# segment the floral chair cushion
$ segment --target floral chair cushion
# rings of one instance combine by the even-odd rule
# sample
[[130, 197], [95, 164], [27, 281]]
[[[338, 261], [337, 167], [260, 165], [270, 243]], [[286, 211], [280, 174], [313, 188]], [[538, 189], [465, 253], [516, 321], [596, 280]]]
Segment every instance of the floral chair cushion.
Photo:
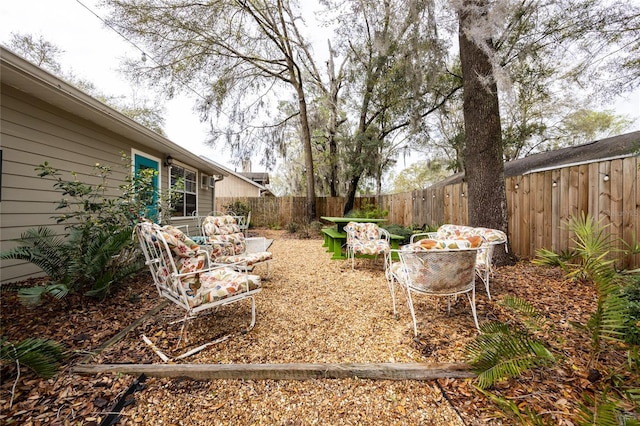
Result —
[[240, 255], [222, 255], [214, 258], [217, 263], [229, 263], [246, 262], [248, 267], [264, 261], [271, 260], [273, 256], [271, 252], [264, 251], [262, 252], [258, 252], [244, 253]]
[[224, 216], [207, 216], [202, 223], [202, 228], [208, 239], [207, 243], [211, 246], [211, 254], [213, 258], [217, 259], [224, 256], [233, 256], [245, 253], [246, 249], [246, 244], [244, 234], [242, 233], [233, 216], [226, 215]]
[[473, 244], [469, 239], [423, 239], [403, 247], [403, 249], [414, 251], [441, 250], [454, 250], [468, 248], [475, 248], [479, 246], [478, 242], [474, 240]]
[[189, 280], [181, 280], [187, 296], [190, 307], [194, 307], [204, 303], [214, 302], [234, 295], [243, 292], [255, 290], [261, 287], [261, 278], [257, 275], [247, 275], [230, 268], [226, 267], [216, 269], [199, 275], [199, 279], [195, 281]]
[[506, 242], [507, 238], [506, 234], [502, 231], [494, 229], [478, 227], [473, 227], [461, 225], [446, 224], [439, 227], [437, 233], [439, 239], [450, 239], [467, 238], [475, 236], [480, 237], [486, 242], [493, 243], [502, 243]]
[[381, 238], [380, 229], [375, 223], [369, 223], [349, 222], [344, 228], [347, 233], [347, 244], [355, 254], [360, 254], [375, 255], [389, 252], [391, 248], [388, 240]]

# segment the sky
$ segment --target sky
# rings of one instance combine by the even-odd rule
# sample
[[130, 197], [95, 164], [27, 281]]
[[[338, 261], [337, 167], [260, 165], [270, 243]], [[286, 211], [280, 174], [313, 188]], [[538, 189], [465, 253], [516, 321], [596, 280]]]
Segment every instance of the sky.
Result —
[[[5, 0], [0, 3], [0, 42], [7, 44], [11, 33], [29, 34], [37, 38], [41, 36], [65, 51], [59, 60], [65, 71], [71, 71], [79, 77], [93, 82], [99, 91], [109, 95], [123, 95], [130, 98], [134, 92], [130, 83], [116, 70], [124, 57], [138, 58], [142, 52], [113, 30], [107, 27], [95, 14], [105, 18], [107, 12], [97, 6], [98, 0]], [[166, 123], [164, 129], [169, 139], [199, 155], [204, 155], [233, 170], [238, 169], [229, 162], [229, 153], [219, 152], [204, 145], [207, 132], [207, 125], [200, 122], [193, 108], [195, 100], [186, 95], [180, 95], [166, 103]], [[611, 105], [604, 106], [637, 121], [631, 130], [637, 130], [640, 125], [640, 89]], [[252, 161], [253, 171], [261, 171], [257, 160]]]

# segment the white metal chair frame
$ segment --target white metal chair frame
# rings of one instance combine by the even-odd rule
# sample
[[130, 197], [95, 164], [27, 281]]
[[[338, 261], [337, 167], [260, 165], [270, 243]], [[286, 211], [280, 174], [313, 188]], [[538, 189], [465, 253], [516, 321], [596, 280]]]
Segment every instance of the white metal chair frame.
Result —
[[[356, 243], [363, 241], [367, 242], [386, 243], [386, 249], [381, 253], [375, 254], [382, 254], [383, 258], [385, 274], [388, 279], [388, 269], [391, 262], [391, 242], [390, 233], [385, 229], [378, 226], [374, 223], [367, 223], [349, 222], [344, 228], [347, 235], [345, 245], [347, 260], [351, 259], [352, 270], [355, 270], [355, 255], [358, 254], [354, 248]], [[360, 234], [352, 229], [352, 225], [369, 227], [376, 230], [378, 235], [373, 239], [362, 239]]]
[[450, 297], [465, 294], [470, 303], [475, 326], [479, 330], [475, 301], [475, 264], [478, 248], [469, 248], [445, 250], [430, 250], [418, 251], [405, 248], [391, 251], [398, 254], [400, 261], [390, 268], [390, 278], [389, 282], [392, 299], [394, 316], [397, 316], [395, 296], [395, 282], [399, 283], [406, 295], [414, 327], [414, 335], [417, 336], [417, 323], [415, 310], [413, 304], [412, 293], [431, 296], [448, 296], [448, 308], [450, 312]]
[[[266, 271], [265, 278], [269, 276], [270, 271], [271, 253], [267, 251], [267, 239], [264, 237], [254, 237], [247, 239], [241, 230], [238, 236], [242, 239], [241, 244], [244, 245], [244, 251], [234, 254], [233, 258], [243, 261], [247, 270], [252, 272], [253, 266], [264, 263], [266, 266]], [[210, 240], [205, 246], [212, 250], [212, 246], [217, 245], [234, 250], [234, 242], [230, 241], [225, 241], [224, 237], [230, 234], [211, 234], [207, 232], [204, 225], [204, 221], [209, 219], [204, 218], [202, 223], [203, 227], [203, 234]], [[251, 241], [253, 246], [261, 246], [262, 250], [258, 250], [248, 251], [247, 241]], [[231, 214], [217, 216], [221, 218], [227, 217], [233, 218], [233, 223], [239, 228], [236, 217]], [[210, 252], [213, 257], [215, 262], [221, 262], [228, 263], [223, 259], [227, 256], [217, 257]], [[268, 258], [264, 260], [254, 261], [254, 254], [262, 255], [262, 259], [268, 254]], [[215, 239], [217, 241], [211, 241]]]
[[[165, 298], [185, 310], [185, 314], [179, 340], [176, 349], [183, 339], [186, 340], [187, 331], [186, 327], [187, 321], [196, 316], [199, 312], [249, 299], [251, 303], [251, 322], [246, 331], [250, 331], [254, 327], [256, 320], [256, 307], [254, 295], [261, 291], [261, 287], [250, 289], [246, 264], [224, 265], [212, 263], [206, 250], [200, 250], [196, 253], [205, 257], [207, 267], [185, 273], [180, 273], [175, 261], [173, 253], [162, 233], [154, 229], [141, 231], [142, 224], [137, 224], [134, 230], [145, 258], [145, 263], [149, 268], [157, 290], [160, 297]], [[213, 301], [193, 306], [188, 302], [190, 298], [182, 284], [182, 280], [226, 268], [237, 274], [242, 274], [242, 280], [245, 280], [245, 290], [227, 296]], [[220, 339], [203, 345], [176, 358], [180, 359], [193, 354], [220, 340]], [[154, 347], [155, 351], [167, 362], [168, 358]]]
[[[490, 287], [490, 278], [494, 272], [492, 257], [496, 246], [503, 244], [506, 244], [506, 240], [492, 241], [490, 242], [483, 238], [481, 246], [478, 249], [478, 253], [476, 261], [476, 266], [475, 270], [478, 276], [483, 282], [489, 300], [491, 300]], [[410, 239], [411, 244], [424, 237], [436, 240], [443, 239], [443, 237], [436, 232], [423, 233], [413, 234]]]

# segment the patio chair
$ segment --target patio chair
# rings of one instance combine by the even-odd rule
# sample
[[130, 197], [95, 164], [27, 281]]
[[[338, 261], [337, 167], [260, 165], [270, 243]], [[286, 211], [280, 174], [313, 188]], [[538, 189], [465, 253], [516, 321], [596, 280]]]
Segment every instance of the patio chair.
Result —
[[255, 244], [260, 239], [264, 242], [261, 246], [265, 249], [261, 251], [248, 251], [245, 237], [238, 225], [234, 216], [228, 215], [221, 216], [207, 216], [202, 223], [202, 227], [204, 234], [207, 238], [207, 246], [210, 250], [210, 255], [216, 263], [231, 264], [243, 262], [250, 271], [256, 265], [264, 263], [267, 269], [267, 277], [269, 273], [269, 264], [272, 259], [272, 253], [266, 250], [266, 239], [261, 237], [253, 238], [252, 241]]
[[354, 271], [355, 255], [369, 255], [374, 256], [383, 255], [384, 269], [386, 274], [390, 262], [391, 246], [389, 232], [374, 223], [349, 222], [344, 227], [346, 234], [346, 249], [347, 259], [351, 259], [352, 267]]
[[[134, 230], [160, 297], [165, 298], [185, 310], [185, 314], [179, 340], [176, 346], [176, 350], [183, 339], [187, 338], [187, 322], [200, 312], [248, 299], [251, 301], [251, 322], [246, 331], [253, 329], [256, 320], [255, 295], [261, 291], [261, 280], [259, 276], [240, 271], [230, 265], [214, 265], [210, 262], [209, 255], [177, 228], [170, 226], [163, 227], [150, 221], [143, 221], [136, 225]], [[177, 359], [193, 354], [216, 342], [210, 342], [176, 358]], [[155, 350], [165, 361], [169, 359], [154, 347]]]
[[417, 336], [417, 323], [412, 294], [417, 294], [431, 296], [448, 296], [448, 308], [450, 312], [450, 297], [462, 294], [466, 294], [470, 304], [476, 328], [479, 329], [475, 303], [475, 264], [478, 248], [471, 248], [469, 243], [455, 240], [445, 241], [441, 240], [437, 246], [433, 246], [428, 249], [417, 244], [404, 246], [401, 250], [393, 250], [398, 254], [400, 261], [390, 266], [390, 289], [392, 297], [394, 316], [397, 316], [395, 298], [395, 282], [399, 283], [406, 295], [412, 318], [415, 336]]
[[493, 265], [493, 254], [496, 246], [504, 243], [506, 249], [507, 238], [506, 234], [499, 230], [480, 227], [473, 227], [461, 225], [445, 224], [440, 226], [436, 232], [422, 233], [411, 235], [410, 243], [414, 243], [423, 238], [435, 240], [460, 239], [468, 239], [472, 244], [472, 246], [479, 246], [476, 262], [476, 272], [479, 278], [483, 281], [488, 298], [491, 300], [490, 288], [489, 281], [494, 272]]

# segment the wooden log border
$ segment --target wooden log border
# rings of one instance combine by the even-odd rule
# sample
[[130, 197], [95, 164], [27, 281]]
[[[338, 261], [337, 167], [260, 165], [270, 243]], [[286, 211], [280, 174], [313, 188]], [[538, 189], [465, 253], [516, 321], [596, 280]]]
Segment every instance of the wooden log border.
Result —
[[104, 373], [141, 374], [152, 377], [176, 378], [185, 377], [198, 380], [223, 379], [264, 380], [292, 380], [356, 378], [378, 380], [430, 380], [442, 378], [471, 378], [476, 376], [470, 370], [468, 364], [460, 363], [370, 363], [366, 364], [352, 363], [285, 363], [283, 364], [79, 364], [71, 368], [72, 373], [84, 375], [88, 375]]

